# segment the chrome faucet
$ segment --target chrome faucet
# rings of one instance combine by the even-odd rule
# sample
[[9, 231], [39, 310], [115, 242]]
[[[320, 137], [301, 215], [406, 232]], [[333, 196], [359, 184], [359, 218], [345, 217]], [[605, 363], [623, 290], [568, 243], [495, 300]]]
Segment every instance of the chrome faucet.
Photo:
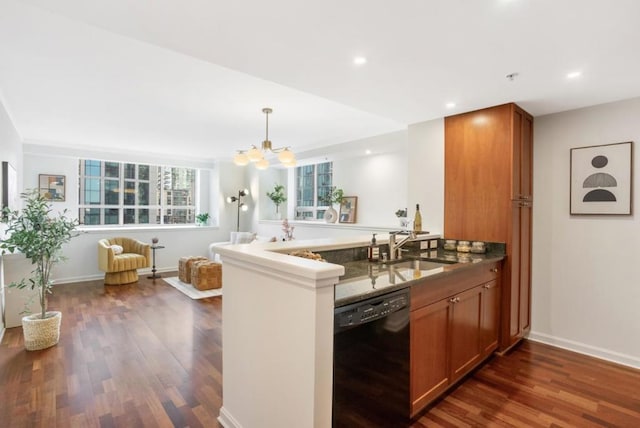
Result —
[[[401, 259], [401, 250], [403, 245], [411, 240], [415, 239], [415, 232], [411, 231], [407, 232], [391, 232], [389, 235], [389, 259], [392, 260]], [[407, 233], [407, 236], [396, 242], [396, 236], [400, 233]]]

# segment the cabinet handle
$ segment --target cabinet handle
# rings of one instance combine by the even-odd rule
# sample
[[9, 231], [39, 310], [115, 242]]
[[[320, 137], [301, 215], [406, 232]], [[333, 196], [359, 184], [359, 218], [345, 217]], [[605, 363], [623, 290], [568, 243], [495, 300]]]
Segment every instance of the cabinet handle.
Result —
[[460, 302], [460, 298], [458, 297], [453, 297], [449, 299], [449, 302], [452, 303], [456, 303]]
[[492, 285], [490, 284], [486, 284], [483, 286], [485, 289], [489, 289], [492, 288]]
[[530, 199], [530, 196], [524, 195], [520, 197], [522, 198], [520, 199], [526, 200]]
[[490, 272], [496, 273], [498, 272], [498, 268], [492, 268], [491, 267]]
[[533, 205], [529, 202], [520, 202], [519, 206], [522, 207], [530, 207]]

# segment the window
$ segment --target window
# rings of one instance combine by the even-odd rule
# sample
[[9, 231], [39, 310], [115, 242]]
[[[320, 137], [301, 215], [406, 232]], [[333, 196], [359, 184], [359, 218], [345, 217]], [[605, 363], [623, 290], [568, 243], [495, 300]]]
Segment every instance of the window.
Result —
[[79, 169], [79, 219], [81, 224], [93, 225], [188, 224], [195, 222], [196, 169], [182, 168], [130, 163], [111, 162], [96, 160], [80, 160]]
[[322, 219], [327, 208], [330, 207], [320, 200], [329, 193], [332, 185], [332, 162], [328, 162], [319, 164], [296, 167], [296, 219], [301, 220], [307, 220]]

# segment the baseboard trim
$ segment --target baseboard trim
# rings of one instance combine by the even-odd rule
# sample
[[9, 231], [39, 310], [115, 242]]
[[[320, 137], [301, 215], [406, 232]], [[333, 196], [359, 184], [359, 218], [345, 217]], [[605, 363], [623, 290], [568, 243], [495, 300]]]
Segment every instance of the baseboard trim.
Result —
[[587, 355], [637, 369], [640, 369], [640, 358], [597, 347], [574, 341], [557, 337], [542, 333], [534, 332], [530, 332], [526, 339], [543, 343], [564, 349]]
[[[96, 274], [76, 277], [56, 278], [54, 283], [60, 284], [73, 283], [103, 279], [105, 274], [103, 273]], [[156, 271], [157, 273], [172, 272], [178, 271], [176, 267], [170, 267], [168, 268], [157, 268]], [[142, 269], [138, 270], [139, 276], [151, 275], [151, 268], [147, 269]]]
[[225, 428], [242, 428], [241, 424], [222, 406], [220, 412], [218, 419], [219, 423]]

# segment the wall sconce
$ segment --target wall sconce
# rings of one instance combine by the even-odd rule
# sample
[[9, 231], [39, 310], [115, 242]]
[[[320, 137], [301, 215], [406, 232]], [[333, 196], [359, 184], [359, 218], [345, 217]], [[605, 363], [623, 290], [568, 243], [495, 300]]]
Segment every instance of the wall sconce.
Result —
[[240, 211], [248, 211], [248, 205], [241, 201], [241, 198], [249, 195], [248, 189], [242, 189], [238, 191], [238, 196], [230, 196], [226, 199], [228, 203], [232, 203], [237, 202], [237, 231], [239, 231], [239, 221]]

